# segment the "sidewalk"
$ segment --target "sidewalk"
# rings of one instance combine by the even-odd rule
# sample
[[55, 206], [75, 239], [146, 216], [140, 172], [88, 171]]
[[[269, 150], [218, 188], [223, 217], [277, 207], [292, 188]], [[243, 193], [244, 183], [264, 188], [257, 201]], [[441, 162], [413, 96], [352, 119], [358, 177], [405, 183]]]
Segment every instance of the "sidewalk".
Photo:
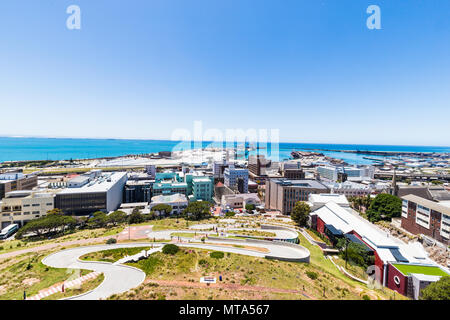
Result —
[[91, 272], [91, 273], [73, 280], [64, 282], [63, 284], [58, 284], [55, 285], [46, 289], [41, 290], [39, 293], [26, 299], [27, 300], [40, 300], [46, 297], [56, 293], [58, 292], [62, 292], [62, 287], [64, 283], [64, 288], [66, 289], [74, 287], [80, 285], [88, 280], [89, 280], [93, 279], [97, 277], [102, 273], [96, 272]]

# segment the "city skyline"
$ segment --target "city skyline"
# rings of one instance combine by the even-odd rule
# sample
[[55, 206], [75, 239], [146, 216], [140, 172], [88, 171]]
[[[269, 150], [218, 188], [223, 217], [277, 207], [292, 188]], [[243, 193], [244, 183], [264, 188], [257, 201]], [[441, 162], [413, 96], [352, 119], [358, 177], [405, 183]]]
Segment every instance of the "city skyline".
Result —
[[[24, 114], [19, 127], [15, 121], [3, 121], [0, 136], [51, 137], [109, 139], [170, 140], [172, 132], [179, 128], [191, 129], [195, 120], [202, 120], [206, 127], [223, 131], [230, 128], [280, 129], [280, 142], [299, 143], [447, 146], [450, 136], [446, 125], [432, 120], [449, 118], [450, 48], [450, 24], [445, 13], [450, 5], [442, 0], [440, 8], [426, 2], [393, 3], [389, 1], [288, 1], [281, 5], [274, 1], [253, 2], [231, 1], [195, 1], [187, 4], [182, 1], [135, 1], [125, 6], [113, 1], [66, 1], [38, 3], [20, 0], [1, 4], [2, 41], [7, 50], [0, 51], [0, 66], [3, 72], [0, 81], [2, 116], [11, 120], [19, 111]], [[81, 8], [81, 30], [66, 29], [66, 8], [73, 3]], [[373, 4], [381, 7], [381, 30], [369, 30], [366, 25], [368, 6]]]

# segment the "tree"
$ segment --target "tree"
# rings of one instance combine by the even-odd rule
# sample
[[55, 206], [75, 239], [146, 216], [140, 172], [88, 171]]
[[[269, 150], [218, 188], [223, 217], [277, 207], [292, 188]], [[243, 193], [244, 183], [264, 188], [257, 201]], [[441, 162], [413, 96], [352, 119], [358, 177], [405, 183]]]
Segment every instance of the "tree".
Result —
[[88, 222], [88, 226], [91, 228], [101, 228], [106, 227], [108, 223], [108, 219], [107, 215], [104, 212], [100, 211], [96, 211], [98, 212], [94, 212], [92, 217], [89, 218]]
[[37, 219], [31, 221], [21, 228], [19, 230], [16, 234], [17, 239], [23, 238], [22, 237], [27, 234], [33, 234], [38, 237], [48, 234], [61, 234], [68, 229], [70, 230], [75, 228], [77, 222], [75, 218], [69, 216], [65, 216], [61, 210], [57, 209], [52, 210], [48, 211], [47, 215], [41, 217]]
[[444, 276], [436, 282], [432, 283], [422, 290], [420, 299], [423, 300], [450, 300], [450, 276]]
[[306, 202], [300, 201], [295, 204], [295, 205], [291, 214], [291, 219], [295, 222], [300, 226], [306, 226], [308, 219], [310, 211], [310, 207], [309, 206]]
[[172, 210], [172, 206], [165, 204], [158, 204], [158, 205], [153, 206], [151, 211], [155, 213], [159, 216], [161, 215], [164, 216], [170, 215], [173, 209]]
[[144, 220], [145, 220], [143, 216], [138, 208], [134, 208], [132, 212], [128, 219], [129, 224], [136, 224], [144, 222]]
[[193, 220], [200, 220], [205, 218], [209, 218], [211, 215], [210, 209], [212, 205], [210, 202], [204, 201], [197, 201], [189, 203], [187, 207], [183, 212], [187, 217], [188, 219]]
[[123, 223], [126, 221], [127, 217], [126, 213], [122, 211], [115, 211], [108, 215], [108, 223], [110, 223], [114, 225], [115, 226], [119, 224]]
[[247, 210], [245, 211], [253, 212], [251, 211], [255, 210], [255, 205], [253, 204], [246, 204], [245, 209]]
[[401, 215], [401, 211], [402, 203], [401, 199], [395, 196], [388, 194], [378, 194], [375, 198], [371, 203], [367, 212], [367, 216], [371, 222], [375, 222], [383, 219], [386, 220], [390, 220], [395, 217], [399, 217]]

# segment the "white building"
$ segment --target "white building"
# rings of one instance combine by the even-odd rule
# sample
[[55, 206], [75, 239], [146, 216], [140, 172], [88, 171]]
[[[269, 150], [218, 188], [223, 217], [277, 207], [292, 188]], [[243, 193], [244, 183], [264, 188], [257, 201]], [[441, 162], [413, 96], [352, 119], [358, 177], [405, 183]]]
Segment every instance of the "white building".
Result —
[[370, 186], [366, 184], [358, 183], [350, 181], [346, 181], [341, 183], [335, 182], [323, 182], [323, 184], [327, 186], [331, 191], [330, 192], [332, 193], [339, 194], [347, 196], [365, 196], [372, 193], [373, 188]]
[[373, 166], [348, 167], [338, 166], [321, 166], [317, 168], [317, 172], [321, 178], [326, 179], [332, 181], [338, 181], [339, 177], [339, 174], [344, 174], [347, 176], [347, 180], [359, 181], [366, 180], [373, 180], [375, 170]]
[[67, 188], [55, 194], [55, 208], [59, 208], [64, 212], [70, 214], [83, 215], [90, 214], [96, 211], [103, 211], [108, 212], [116, 210], [120, 205], [122, 203], [124, 187], [128, 178], [127, 173], [123, 172], [103, 173], [93, 172], [92, 177], [88, 183], [80, 187]]
[[46, 215], [48, 211], [54, 209], [54, 194], [49, 192], [33, 191], [25, 190], [27, 191], [16, 191], [8, 192], [0, 203], [1, 217], [0, 215], [1, 229], [12, 223], [17, 223], [20, 227], [32, 220]]
[[173, 208], [172, 209], [171, 215], [176, 214], [182, 214], [183, 210], [187, 208], [188, 204], [188, 201], [185, 195], [181, 194], [175, 194], [171, 195], [161, 195], [152, 197], [152, 200], [149, 206], [150, 206], [150, 210], [157, 205], [162, 204], [169, 205]]
[[308, 198], [308, 202], [307, 202], [310, 206], [311, 207], [311, 211], [313, 211], [324, 205], [329, 202], [333, 202], [344, 208], [350, 208], [350, 206], [346, 196], [338, 194], [334, 194], [323, 193], [319, 194], [310, 194]]
[[248, 193], [246, 194], [240, 194], [222, 195], [221, 202], [221, 207], [224, 209], [229, 209], [244, 208], [248, 204], [252, 204], [256, 206], [260, 206], [261, 205], [261, 201], [256, 193]]

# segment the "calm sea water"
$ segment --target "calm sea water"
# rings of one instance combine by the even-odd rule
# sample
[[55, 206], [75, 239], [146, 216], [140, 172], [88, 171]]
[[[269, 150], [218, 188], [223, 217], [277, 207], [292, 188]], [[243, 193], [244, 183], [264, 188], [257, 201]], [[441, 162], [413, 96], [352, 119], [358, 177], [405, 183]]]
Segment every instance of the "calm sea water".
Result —
[[[179, 142], [175, 141], [159, 140], [129, 140], [107, 139], [77, 139], [55, 138], [24, 138], [0, 137], [0, 162], [8, 161], [29, 160], [51, 160], [80, 159], [117, 156], [132, 154], [141, 154], [172, 150]], [[290, 158], [290, 153], [294, 150], [330, 149], [339, 150], [356, 150], [389, 151], [428, 152], [450, 152], [450, 147], [408, 146], [364, 145], [332, 144], [279, 143], [279, 156], [280, 160], [286, 159]], [[351, 164], [367, 164], [373, 162], [367, 159], [363, 159], [363, 155], [321, 151], [324, 155], [342, 159]], [[262, 151], [270, 156], [270, 150]], [[202, 144], [205, 146], [211, 144], [206, 142]]]

